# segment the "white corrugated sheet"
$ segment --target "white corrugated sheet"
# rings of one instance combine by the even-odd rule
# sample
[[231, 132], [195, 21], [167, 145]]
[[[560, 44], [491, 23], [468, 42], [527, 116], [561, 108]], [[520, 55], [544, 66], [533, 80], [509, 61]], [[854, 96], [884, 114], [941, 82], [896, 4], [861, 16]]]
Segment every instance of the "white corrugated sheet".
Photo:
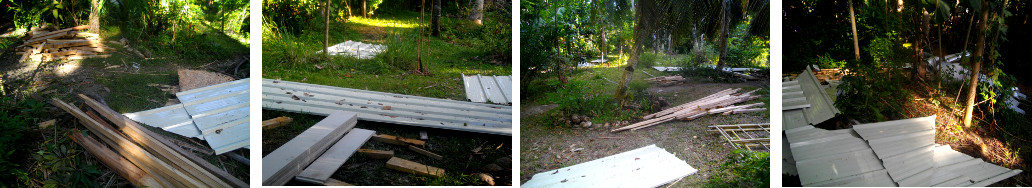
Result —
[[549, 187], [593, 188], [598, 187], [656, 187], [672, 182], [689, 175], [694, 174], [697, 170], [667, 151], [654, 145], [645, 147], [587, 162], [568, 167], [542, 172], [534, 175], [533, 178], [520, 186], [526, 188]]
[[807, 186], [963, 186], [985, 186], [1005, 179], [1020, 173], [1020, 170], [1012, 170], [997, 166], [952, 150], [947, 146], [934, 145], [934, 134], [935, 116], [866, 124], [854, 125], [852, 129], [826, 130], [807, 125], [785, 131], [785, 138], [792, 157], [786, 157], [782, 160], [794, 160], [802, 185]]
[[[329, 47], [329, 55], [346, 55], [354, 57], [360, 59], [371, 59], [380, 53], [386, 50], [386, 46], [382, 45], [362, 43], [349, 40]], [[321, 50], [316, 53], [321, 53], [324, 51]]]
[[484, 103], [490, 101], [491, 103], [502, 104], [510, 104], [512, 101], [512, 85], [510, 76], [483, 76], [479, 75], [462, 75], [464, 83], [467, 98], [471, 101], [474, 102]]
[[512, 106], [468, 102], [362, 90], [293, 82], [277, 80], [262, 79], [262, 108], [318, 115], [327, 115], [332, 112], [342, 110], [356, 112], [360, 120], [465, 131], [504, 135], [511, 135], [512, 129]]
[[218, 154], [249, 146], [249, 79], [244, 79], [177, 93], [177, 98], [183, 103], [145, 111], [125, 114], [129, 118], [149, 126], [157, 127], [187, 137], [201, 138], [207, 141], [209, 146]]

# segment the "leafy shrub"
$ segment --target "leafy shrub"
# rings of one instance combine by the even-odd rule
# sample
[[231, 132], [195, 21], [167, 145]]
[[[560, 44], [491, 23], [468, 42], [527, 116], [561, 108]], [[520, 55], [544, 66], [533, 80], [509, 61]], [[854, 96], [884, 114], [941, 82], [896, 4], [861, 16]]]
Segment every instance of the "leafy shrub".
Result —
[[649, 52], [642, 52], [638, 58], [638, 62], [637, 66], [639, 67], [646, 68], [650, 68], [656, 65], [656, 61], [658, 60], [658, 54]]
[[848, 117], [857, 119], [863, 122], [878, 122], [893, 119], [900, 119], [903, 112], [903, 104], [906, 104], [911, 99], [909, 91], [902, 88], [903, 85], [910, 80], [899, 71], [884, 71], [882, 67], [869, 63], [848, 63], [847, 68], [855, 73], [847, 75], [842, 78], [842, 84], [838, 87], [842, 92], [835, 102], [835, 106], [839, 108]]
[[38, 117], [48, 117], [43, 107], [46, 104], [32, 99], [28, 99], [17, 102], [10, 98], [2, 97], [0, 100], [0, 136], [0, 155], [0, 187], [8, 187], [8, 183], [21, 182], [23, 183], [27, 181], [27, 174], [20, 165], [27, 157], [29, 147], [26, 147], [28, 141], [25, 135], [28, 127], [31, 127], [40, 121]]
[[834, 59], [829, 55], [827, 53], [824, 55], [818, 56], [816, 61], [818, 66], [823, 69], [824, 68], [842, 68], [844, 67], [846, 63], [845, 61], [841, 61]]
[[726, 161], [719, 166], [717, 172], [711, 176], [707, 185], [709, 187], [770, 187], [770, 157], [768, 152], [753, 152], [740, 149], [736, 149], [729, 154]]

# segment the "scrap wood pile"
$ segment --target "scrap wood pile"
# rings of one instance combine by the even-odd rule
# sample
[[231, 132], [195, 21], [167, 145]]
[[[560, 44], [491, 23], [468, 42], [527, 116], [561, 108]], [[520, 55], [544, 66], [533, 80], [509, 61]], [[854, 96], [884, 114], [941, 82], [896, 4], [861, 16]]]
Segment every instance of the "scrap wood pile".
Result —
[[184, 150], [168, 140], [131, 120], [106, 106], [81, 94], [77, 95], [84, 100], [91, 110], [86, 111], [57, 99], [52, 99], [52, 103], [75, 117], [94, 135], [101, 141], [75, 130], [70, 136], [74, 141], [82, 146], [105, 165], [137, 187], [249, 187], [247, 184], [201, 158]]
[[643, 117], [644, 121], [633, 124], [620, 128], [612, 130], [612, 132], [618, 132], [628, 130], [637, 130], [677, 119], [692, 120], [710, 114], [720, 114], [725, 115], [742, 113], [766, 111], [766, 108], [753, 108], [759, 106], [764, 105], [764, 103], [757, 103], [737, 106], [735, 104], [759, 98], [761, 96], [751, 96], [757, 89], [752, 91], [741, 93], [737, 93], [741, 88], [727, 89], [697, 100], [691, 102], [666, 109], [656, 113], [647, 115]]
[[22, 56], [19, 60], [20, 63], [28, 60], [37, 61], [68, 60], [81, 59], [99, 57], [109, 57], [105, 54], [111, 49], [102, 44], [98, 34], [82, 32], [79, 31], [90, 27], [87, 25], [84, 25], [57, 30], [53, 27], [46, 27], [34, 28], [25, 35], [23, 39], [26, 42], [16, 48]]
[[648, 78], [644, 80], [654, 83], [656, 83], [662, 85], [669, 85], [685, 81], [685, 80], [686, 79], [681, 76], [660, 76], [658, 77]]
[[[417, 175], [439, 177], [443, 175], [444, 170], [439, 168], [422, 164], [394, 156], [394, 151], [360, 149], [369, 139], [389, 144], [398, 145], [436, 160], [443, 160], [442, 156], [433, 153], [425, 149], [425, 141], [375, 133], [374, 131], [355, 128], [358, 119], [356, 112], [336, 111], [324, 119], [267, 155], [263, 159], [263, 186], [281, 186], [292, 180], [322, 185], [351, 185], [344, 182], [330, 177], [355, 153], [360, 153], [375, 159], [387, 159], [386, 164], [387, 168]], [[282, 126], [287, 118], [281, 117], [263, 122], [263, 129], [267, 126]]]

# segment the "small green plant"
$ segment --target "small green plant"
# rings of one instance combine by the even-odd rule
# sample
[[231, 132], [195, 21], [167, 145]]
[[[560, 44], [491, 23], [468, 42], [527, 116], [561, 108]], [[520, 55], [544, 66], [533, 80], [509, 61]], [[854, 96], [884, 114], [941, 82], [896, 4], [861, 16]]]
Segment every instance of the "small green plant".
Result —
[[727, 160], [718, 167], [716, 172], [710, 178], [707, 187], [770, 187], [770, 158], [768, 152], [754, 152], [740, 149], [736, 149], [727, 156]]
[[655, 53], [647, 52], [642, 52], [638, 58], [638, 62], [637, 66], [639, 67], [646, 68], [650, 68], [656, 65], [657, 60], [659, 55]]
[[19, 186], [8, 184], [17, 182], [24, 183], [30, 182], [24, 166], [28, 151], [27, 142], [29, 142], [25, 135], [28, 127], [35, 125], [39, 121], [39, 117], [46, 117], [47, 115], [43, 107], [46, 104], [32, 99], [17, 101], [11, 98], [5, 96], [0, 98], [0, 135], [5, 135], [0, 137], [0, 155], [0, 187], [8, 187], [6, 186], [18, 187]]

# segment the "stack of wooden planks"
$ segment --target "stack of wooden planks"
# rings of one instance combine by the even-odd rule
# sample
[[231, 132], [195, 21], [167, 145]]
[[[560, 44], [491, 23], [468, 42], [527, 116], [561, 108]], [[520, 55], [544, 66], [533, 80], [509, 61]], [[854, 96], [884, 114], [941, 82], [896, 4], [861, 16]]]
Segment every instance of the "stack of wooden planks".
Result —
[[660, 77], [647, 78], [646, 81], [659, 84], [662, 85], [671, 85], [676, 83], [686, 81], [684, 80], [686, 79], [681, 76], [658, 76]]
[[28, 32], [23, 39], [25, 42], [16, 48], [22, 56], [19, 60], [20, 63], [28, 60], [35, 61], [72, 60], [99, 57], [107, 57], [110, 55], [104, 55], [112, 49], [102, 44], [98, 34], [82, 32], [79, 31], [89, 28], [87, 24], [58, 30], [52, 27], [35, 28]]
[[[335, 111], [325, 118], [275, 150], [271, 153], [263, 157], [262, 174], [262, 181], [264, 186], [280, 186], [284, 185], [296, 176], [300, 174], [311, 164], [321, 157], [324, 153], [338, 142], [349, 132], [354, 128], [357, 122], [357, 114], [353, 112], [339, 111]], [[347, 143], [352, 144], [363, 145], [365, 141], [358, 143]]]
[[81, 133], [70, 135], [74, 141], [80, 144], [107, 166], [136, 186], [143, 187], [249, 187], [247, 183], [240, 180], [201, 158], [185, 151], [171, 142], [100, 103], [81, 94], [79, 95], [92, 110], [85, 112], [74, 106], [57, 99], [52, 99], [53, 104], [71, 114], [83, 124], [93, 135], [97, 135], [100, 141]]
[[735, 104], [759, 98], [761, 96], [751, 96], [756, 90], [743, 93], [736, 93], [741, 90], [737, 88], [735, 89], [728, 89], [718, 92], [706, 97], [687, 103], [666, 109], [656, 113], [647, 115], [643, 117], [644, 121], [633, 124], [620, 128], [612, 130], [612, 132], [618, 132], [628, 130], [637, 130], [677, 119], [692, 120], [710, 114], [721, 114], [726, 115], [731, 114], [753, 112], [766, 111], [766, 108], [753, 108], [759, 106], [764, 105], [764, 103], [759, 103], [737, 106]]

